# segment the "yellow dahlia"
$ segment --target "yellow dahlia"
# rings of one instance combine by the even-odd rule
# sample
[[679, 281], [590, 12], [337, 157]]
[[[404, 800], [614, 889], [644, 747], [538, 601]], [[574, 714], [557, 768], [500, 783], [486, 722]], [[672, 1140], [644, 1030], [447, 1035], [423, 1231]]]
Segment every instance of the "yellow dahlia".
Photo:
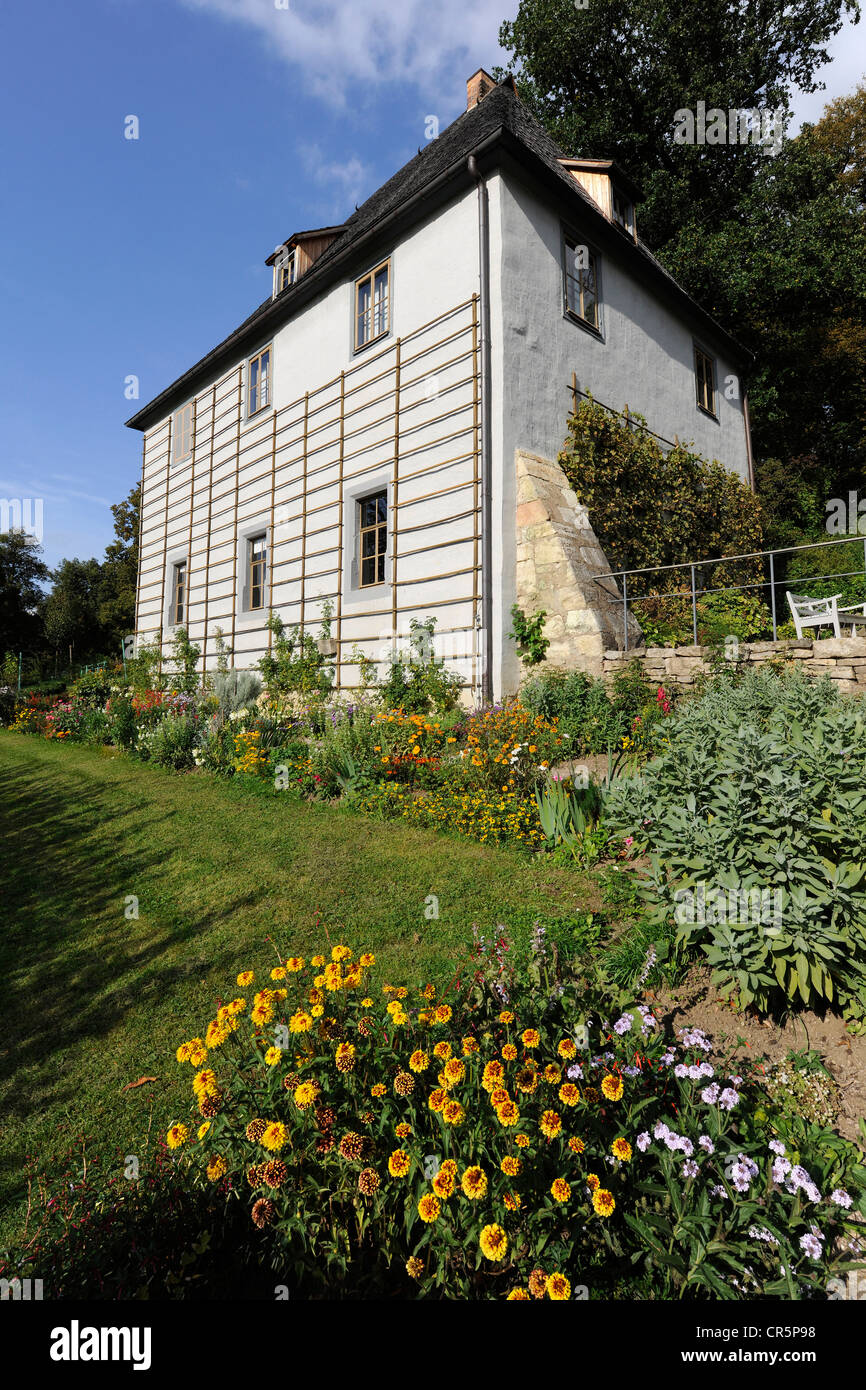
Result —
[[409, 1153], [404, 1150], [396, 1149], [390, 1156], [388, 1162], [388, 1166], [391, 1176], [396, 1177], [404, 1177], [409, 1171], [411, 1162]]
[[489, 1261], [500, 1261], [504, 1256], [508, 1247], [508, 1238], [504, 1229], [495, 1222], [484, 1227], [481, 1232], [479, 1242], [482, 1253]]

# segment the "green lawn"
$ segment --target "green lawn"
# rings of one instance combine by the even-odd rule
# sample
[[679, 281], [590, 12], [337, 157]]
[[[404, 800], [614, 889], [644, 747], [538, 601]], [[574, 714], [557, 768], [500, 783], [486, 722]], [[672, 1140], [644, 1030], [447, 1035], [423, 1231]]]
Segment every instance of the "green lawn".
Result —
[[[0, 788], [3, 1009], [0, 1058], [0, 1244], [18, 1228], [24, 1205], [23, 1171], [27, 1154], [49, 1164], [87, 1138], [89, 1149], [140, 1153], [150, 1121], [156, 1134], [189, 1109], [188, 1078], [173, 1058], [178, 1043], [203, 1031], [218, 997], [233, 997], [237, 971], [276, 964], [275, 948], [305, 955], [327, 946], [323, 929], [313, 927], [317, 911], [336, 941], [377, 952], [379, 982], [444, 981], [470, 940], [473, 922], [487, 932], [500, 921], [525, 934], [534, 917], [558, 918], [598, 905], [594, 884], [572, 870], [557, 869], [519, 854], [281, 797], [261, 788], [200, 774], [172, 775], [104, 750], [56, 743], [0, 732]], [[424, 904], [429, 893], [439, 897], [439, 921], [425, 921]], [[138, 898], [138, 920], [124, 915], [128, 896]], [[157, 1077], [155, 1084], [122, 1090], [142, 1076]]]

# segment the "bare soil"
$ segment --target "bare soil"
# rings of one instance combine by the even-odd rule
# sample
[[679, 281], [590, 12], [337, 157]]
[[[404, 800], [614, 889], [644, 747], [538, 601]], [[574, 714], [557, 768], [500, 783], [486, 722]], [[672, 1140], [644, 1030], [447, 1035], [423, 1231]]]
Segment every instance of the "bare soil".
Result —
[[849, 1031], [843, 1019], [830, 1011], [823, 1015], [807, 1011], [779, 1020], [760, 1019], [752, 1011], [736, 1012], [711, 985], [709, 968], [696, 964], [679, 988], [653, 991], [646, 996], [670, 1028], [695, 1027], [703, 1029], [723, 1051], [731, 1047], [735, 1056], [773, 1063], [783, 1060], [790, 1050], [803, 1051], [811, 1049], [817, 1052], [839, 1088], [842, 1107], [836, 1127], [845, 1138], [863, 1145], [863, 1138], [858, 1127], [859, 1118], [866, 1117], [866, 1034], [856, 1036]]

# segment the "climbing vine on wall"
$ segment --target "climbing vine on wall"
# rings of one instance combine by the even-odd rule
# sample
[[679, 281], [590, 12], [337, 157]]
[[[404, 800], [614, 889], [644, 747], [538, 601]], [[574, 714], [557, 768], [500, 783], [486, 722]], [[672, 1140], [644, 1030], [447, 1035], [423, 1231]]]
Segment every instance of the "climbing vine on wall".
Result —
[[[631, 414], [628, 423], [588, 398], [569, 419], [569, 434], [558, 460], [579, 500], [586, 506], [591, 523], [613, 570], [669, 565], [712, 557], [760, 551], [763, 547], [763, 522], [760, 504], [746, 484], [716, 461], [707, 461], [681, 444], [667, 452], [645, 429], [646, 423], [638, 414]], [[702, 567], [697, 579], [702, 588], [719, 588], [762, 579], [760, 560]], [[629, 593], [676, 592], [689, 587], [689, 571], [674, 571], [664, 574], [629, 577]]]

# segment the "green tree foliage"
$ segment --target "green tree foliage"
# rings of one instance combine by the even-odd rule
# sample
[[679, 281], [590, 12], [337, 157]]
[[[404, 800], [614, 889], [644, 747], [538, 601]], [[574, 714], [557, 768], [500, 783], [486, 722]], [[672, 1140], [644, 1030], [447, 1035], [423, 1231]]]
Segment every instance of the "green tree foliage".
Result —
[[583, 9], [568, 0], [521, 0], [516, 19], [501, 26], [500, 43], [508, 51], [521, 96], [569, 154], [616, 159], [642, 188], [641, 234], [661, 254], [678, 246], [682, 229], [693, 224], [710, 226], [736, 208], [761, 166], [774, 163], [755, 144], [735, 147], [674, 144], [674, 113], [705, 101], [707, 108], [789, 109], [790, 86], [809, 92], [819, 88], [814, 73], [828, 59], [827, 44], [840, 29], [845, 14], [859, 14], [858, 0], [765, 0], [708, 0], [686, 6], [674, 0], [593, 0]]
[[40, 610], [44, 595], [41, 586], [49, 579], [49, 570], [41, 560], [42, 548], [34, 537], [22, 531], [14, 530], [0, 535], [0, 649], [34, 654], [42, 640], [42, 622]]
[[116, 652], [121, 639], [134, 630], [139, 538], [140, 486], [135, 486], [124, 501], [111, 507], [115, 525], [115, 540], [108, 545], [102, 565], [99, 617], [106, 636], [106, 643], [112, 653]]

